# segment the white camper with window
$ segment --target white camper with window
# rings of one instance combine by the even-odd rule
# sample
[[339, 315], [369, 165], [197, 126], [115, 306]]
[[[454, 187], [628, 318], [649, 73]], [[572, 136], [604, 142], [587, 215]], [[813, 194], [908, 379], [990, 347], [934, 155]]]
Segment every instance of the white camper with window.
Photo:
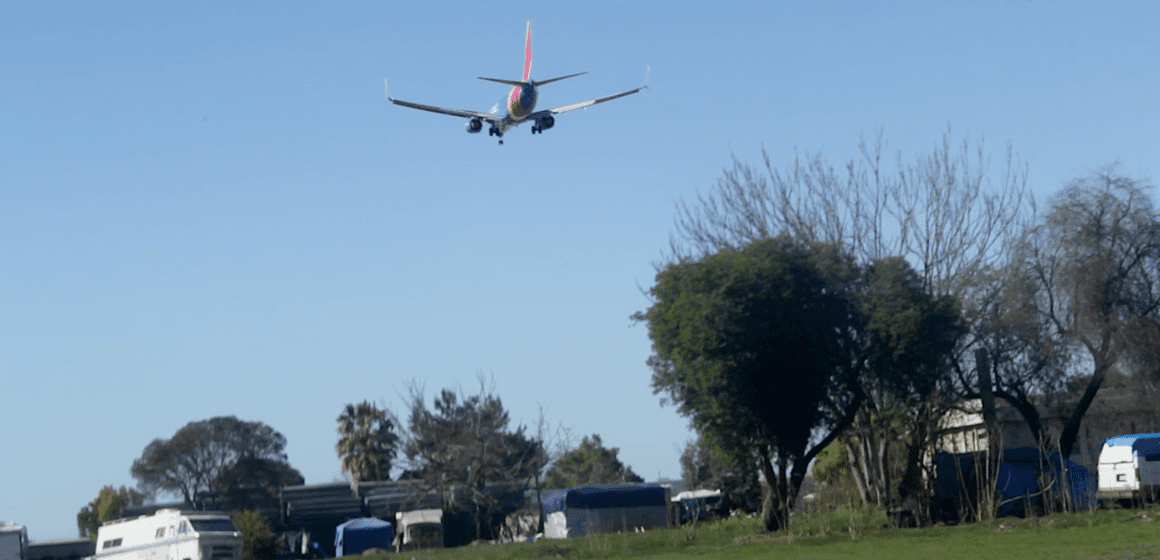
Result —
[[94, 560], [241, 560], [243, 537], [228, 516], [220, 513], [200, 512], [184, 512], [174, 509], [162, 509], [151, 515], [105, 522], [99, 529]]
[[1123, 500], [1152, 499], [1160, 495], [1160, 433], [1123, 435], [1109, 438], [1104, 442], [1099, 458], [1098, 471], [1098, 481], [1099, 487], [1097, 495], [1098, 499], [1119, 499]]

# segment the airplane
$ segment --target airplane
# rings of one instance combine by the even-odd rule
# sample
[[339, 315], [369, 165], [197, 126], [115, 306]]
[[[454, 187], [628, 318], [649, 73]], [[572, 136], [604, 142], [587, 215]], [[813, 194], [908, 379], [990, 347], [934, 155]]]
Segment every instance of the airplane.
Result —
[[385, 77], [384, 84], [387, 99], [396, 105], [443, 114], [469, 118], [466, 127], [467, 132], [473, 134], [481, 132], [485, 121], [489, 124], [488, 136], [499, 136], [499, 145], [503, 145], [503, 136], [506, 131], [528, 121], [532, 122], [532, 135], [552, 128], [555, 123], [554, 115], [590, 106], [626, 96], [648, 88], [648, 72], [646, 68], [645, 83], [641, 87], [602, 97], [540, 111], [534, 111], [539, 94], [538, 87], [546, 84], [588, 73], [584, 72], [543, 80], [530, 80], [532, 58], [531, 24], [529, 19], [527, 26], [522, 80], [512, 80], [481, 77], [477, 78], [512, 86], [504, 101], [507, 113], [503, 115], [498, 114], [499, 103], [487, 113], [439, 107], [400, 100], [390, 97], [389, 85]]

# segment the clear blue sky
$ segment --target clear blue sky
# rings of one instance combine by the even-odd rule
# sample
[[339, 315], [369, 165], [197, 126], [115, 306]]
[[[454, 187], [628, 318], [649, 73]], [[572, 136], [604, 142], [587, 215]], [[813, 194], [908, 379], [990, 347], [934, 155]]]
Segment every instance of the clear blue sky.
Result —
[[[956, 137], [986, 138], [996, 169], [1007, 141], [1028, 161], [1032, 187], [1041, 202], [1068, 179], [1115, 160], [1141, 177], [1160, 172], [1160, 77], [1159, 4], [1152, 2], [800, 2], [555, 4], [374, 2], [43, 3], [17, 0], [0, 7], [0, 387], [4, 450], [0, 451], [0, 520], [26, 523], [34, 540], [74, 537], [76, 513], [106, 484], [133, 485], [128, 466], [153, 438], [170, 436], [187, 422], [228, 414], [267, 423], [288, 437], [290, 462], [313, 484], [339, 479], [334, 422], [344, 404], [371, 398], [403, 412], [398, 395], [407, 379], [422, 379], [429, 393], [458, 382], [471, 387], [477, 370], [491, 373], [514, 419], [534, 423], [539, 405], [578, 435], [597, 433], [645, 478], [679, 477], [678, 453], [689, 435], [686, 421], [651, 394], [647, 330], [628, 318], [650, 304], [644, 295], [671, 232], [674, 202], [712, 186], [733, 155], [756, 163], [762, 145], [781, 163], [797, 149], [825, 152], [837, 165], [855, 154], [856, 140], [882, 126], [891, 148], [909, 157], [929, 150], [950, 125]], [[534, 28], [534, 78], [589, 70], [591, 74], [543, 87], [540, 106], [551, 107], [636, 87], [651, 65], [651, 91], [559, 117], [555, 128], [533, 138], [527, 125], [510, 132], [505, 145], [464, 131], [464, 120], [392, 106], [383, 97], [384, 76], [399, 99], [487, 111], [507, 89], [475, 78], [519, 76], [525, 23]]]

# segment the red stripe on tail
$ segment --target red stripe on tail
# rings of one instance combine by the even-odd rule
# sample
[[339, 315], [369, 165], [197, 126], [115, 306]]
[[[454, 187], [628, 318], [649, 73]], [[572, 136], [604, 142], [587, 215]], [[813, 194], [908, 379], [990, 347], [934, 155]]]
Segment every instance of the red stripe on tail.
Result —
[[526, 82], [530, 80], [530, 76], [532, 61], [532, 51], [531, 28], [530, 19], [527, 23], [527, 28], [524, 64], [522, 80]]

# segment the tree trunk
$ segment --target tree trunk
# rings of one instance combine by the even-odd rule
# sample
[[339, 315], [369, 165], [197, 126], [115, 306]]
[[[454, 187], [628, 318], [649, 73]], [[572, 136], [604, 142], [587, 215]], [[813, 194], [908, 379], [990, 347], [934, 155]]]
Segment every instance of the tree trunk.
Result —
[[1072, 455], [1082, 419], [1092, 403], [1103, 381], [1108, 367], [1103, 363], [1097, 360], [1095, 371], [1083, 395], [1065, 424], [1059, 438], [1059, 446], [1061, 457], [1067, 460]]
[[848, 464], [863, 504], [869, 503], [869, 489], [862, 470], [859, 465], [855, 445], [847, 441], [845, 445], [848, 457]]
[[779, 476], [774, 470], [770, 459], [768, 450], [762, 449], [760, 453], [762, 471], [766, 482], [763, 494], [761, 522], [763, 530], [770, 532], [778, 531], [782, 528], [780, 508], [783, 502], [779, 494]]

